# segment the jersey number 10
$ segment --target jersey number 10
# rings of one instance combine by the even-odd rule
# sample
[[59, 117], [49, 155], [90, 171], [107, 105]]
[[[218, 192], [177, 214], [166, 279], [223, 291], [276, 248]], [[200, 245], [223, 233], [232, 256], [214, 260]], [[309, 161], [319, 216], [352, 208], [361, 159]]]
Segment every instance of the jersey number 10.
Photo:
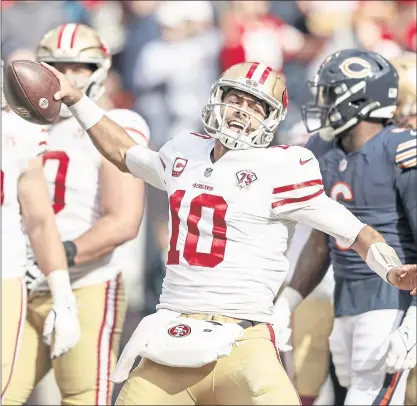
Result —
[[[226, 247], [226, 232], [227, 228], [225, 218], [228, 206], [224, 198], [220, 196], [204, 193], [191, 200], [190, 207], [190, 211], [187, 218], [187, 234], [182, 255], [189, 265], [213, 268], [223, 261]], [[171, 195], [169, 199], [172, 227], [167, 262], [168, 265], [178, 265], [180, 252], [177, 249], [177, 244], [179, 233], [180, 222], [179, 213], [182, 201], [186, 192], [183, 190], [178, 190]], [[200, 235], [198, 224], [202, 216], [202, 207], [210, 208], [214, 210], [213, 217], [212, 243], [210, 253], [205, 253], [197, 252], [197, 246]]]

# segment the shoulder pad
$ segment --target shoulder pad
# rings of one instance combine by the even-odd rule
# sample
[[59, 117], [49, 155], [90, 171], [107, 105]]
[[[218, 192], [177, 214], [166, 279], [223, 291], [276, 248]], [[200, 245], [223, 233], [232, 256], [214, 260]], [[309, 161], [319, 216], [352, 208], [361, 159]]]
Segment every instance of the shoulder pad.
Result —
[[390, 157], [392, 157], [396, 165], [397, 166], [402, 169], [412, 168], [417, 166], [417, 143], [416, 130], [401, 128], [395, 128], [388, 134], [387, 147], [388, 153]]
[[124, 109], [114, 109], [107, 112], [106, 113], [107, 116], [125, 129], [128, 134], [134, 141], [143, 146], [147, 146], [149, 142], [150, 138], [150, 131], [148, 126], [145, 120], [137, 113], [130, 110]]
[[278, 145], [276, 146], [270, 147], [267, 149], [279, 153], [279, 157], [275, 156], [275, 153], [271, 156], [274, 162], [279, 163], [285, 161], [289, 166], [295, 165], [298, 167], [299, 165], [304, 166], [308, 162], [312, 160], [317, 161], [314, 155], [311, 151], [304, 147], [295, 145]]

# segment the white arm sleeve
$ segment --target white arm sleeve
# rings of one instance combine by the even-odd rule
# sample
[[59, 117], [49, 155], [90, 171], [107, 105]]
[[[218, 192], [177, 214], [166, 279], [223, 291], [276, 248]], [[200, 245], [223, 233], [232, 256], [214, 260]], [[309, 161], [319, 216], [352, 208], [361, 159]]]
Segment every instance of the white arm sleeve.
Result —
[[334, 237], [341, 246], [348, 248], [353, 244], [360, 231], [365, 225], [348, 210], [344, 206], [330, 198], [323, 193], [312, 199], [303, 207], [292, 212], [287, 212], [281, 216], [310, 226]]
[[143, 180], [156, 188], [162, 190], [166, 190], [165, 183], [162, 174], [162, 165], [160, 160], [159, 153], [145, 148], [140, 145], [136, 145], [128, 150], [126, 153], [126, 165], [132, 175]]
[[288, 163], [289, 167], [284, 177], [276, 179], [272, 193], [272, 212], [279, 217], [299, 222], [310, 226], [336, 238], [340, 245], [347, 248], [352, 245], [360, 231], [365, 225], [361, 222], [347, 209], [337, 202], [331, 199], [325, 194], [319, 164], [311, 152], [303, 148], [292, 147], [292, 156]]

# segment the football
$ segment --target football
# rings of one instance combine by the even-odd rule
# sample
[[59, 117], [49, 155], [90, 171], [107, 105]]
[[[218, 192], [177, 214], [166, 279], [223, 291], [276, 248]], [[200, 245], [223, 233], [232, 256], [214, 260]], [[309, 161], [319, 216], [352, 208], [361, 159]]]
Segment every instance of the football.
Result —
[[32, 123], [42, 125], [47, 125], [52, 123], [58, 118], [61, 107], [61, 101], [54, 100], [53, 95], [60, 90], [60, 85], [58, 80], [55, 76], [39, 63], [27, 60], [13, 60], [7, 67], [4, 76], [4, 94], [7, 102], [12, 110], [22, 118]]

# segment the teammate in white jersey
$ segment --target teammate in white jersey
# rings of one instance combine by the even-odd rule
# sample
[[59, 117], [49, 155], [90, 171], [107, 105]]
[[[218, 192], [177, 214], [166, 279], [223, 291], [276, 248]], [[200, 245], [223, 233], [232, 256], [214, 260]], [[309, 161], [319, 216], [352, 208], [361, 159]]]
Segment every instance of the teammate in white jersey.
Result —
[[1, 181], [2, 251], [2, 351], [1, 373], [2, 377], [1, 400], [6, 396], [20, 351], [20, 345], [26, 313], [27, 295], [24, 279], [26, 267], [26, 246], [25, 237], [22, 231], [22, 220], [33, 248], [33, 252], [40, 267], [46, 276], [52, 295], [52, 302], [46, 310], [48, 321], [40, 326], [41, 334], [49, 345], [54, 332], [54, 343], [50, 351], [55, 357], [59, 357], [76, 345], [80, 334], [75, 298], [72, 293], [67, 268], [67, 263], [64, 250], [60, 240], [49, 198], [47, 187], [43, 173], [42, 158], [36, 156], [43, 152], [44, 147], [39, 145], [43, 136], [42, 129], [23, 120], [10, 110], [6, 104], [2, 93], [2, 148]]
[[[121, 172], [97, 151], [89, 138], [65, 107], [61, 112], [61, 118], [48, 128], [47, 143], [48, 151], [43, 155], [44, 169], [61, 239], [65, 249], [70, 270], [71, 284], [78, 303], [81, 328], [81, 337], [79, 345], [65, 356], [56, 360], [51, 360], [45, 346], [38, 344], [39, 326], [44, 320], [51, 297], [48, 285], [40, 282], [31, 295], [29, 301], [28, 317], [22, 343], [23, 361], [17, 365], [6, 400], [8, 404], [24, 404], [34, 387], [52, 367], [62, 398], [62, 404], [97, 405], [109, 405], [113, 386], [108, 379], [116, 363], [126, 308], [122, 274], [125, 257], [130, 251], [120, 251], [118, 247], [137, 236], [144, 208], [144, 182]], [[37, 60], [50, 62], [80, 89], [96, 100], [102, 95], [104, 82], [111, 64], [111, 57], [95, 31], [84, 25], [68, 24], [49, 31], [41, 40], [37, 49]], [[149, 131], [144, 119], [130, 110], [112, 110], [107, 113], [125, 129], [136, 142], [146, 148], [149, 137]], [[32, 266], [30, 273], [35, 274], [37, 269]], [[29, 261], [33, 257], [29, 251]]]
[[[134, 142], [122, 127], [106, 116], [94, 102], [70, 84], [63, 74], [47, 65], [60, 81], [61, 89], [54, 97], [64, 102], [95, 143], [102, 154], [124, 172], [129, 172], [168, 193], [170, 208], [170, 244], [167, 263], [167, 271], [157, 312], [143, 319], [122, 353], [112, 378], [115, 382], [127, 379], [116, 404], [217, 404], [228, 405], [234, 404], [291, 405], [301, 403], [277, 356], [275, 345], [279, 338], [271, 325], [274, 299], [288, 269], [288, 262], [283, 255], [296, 221], [302, 222], [334, 236], [342, 243], [355, 249], [376, 273], [399, 288], [416, 291], [417, 265], [400, 265], [395, 253], [373, 229], [362, 223], [342, 206], [324, 195], [318, 163], [311, 152], [301, 147], [281, 146], [267, 149], [279, 124], [286, 117], [287, 93], [283, 81], [271, 68], [259, 63], [242, 63], [229, 68], [212, 87], [209, 102], [203, 111], [202, 117], [207, 135], [185, 134], [172, 139], [158, 152], [149, 151]], [[137, 354], [143, 357], [141, 365], [129, 373]]]

